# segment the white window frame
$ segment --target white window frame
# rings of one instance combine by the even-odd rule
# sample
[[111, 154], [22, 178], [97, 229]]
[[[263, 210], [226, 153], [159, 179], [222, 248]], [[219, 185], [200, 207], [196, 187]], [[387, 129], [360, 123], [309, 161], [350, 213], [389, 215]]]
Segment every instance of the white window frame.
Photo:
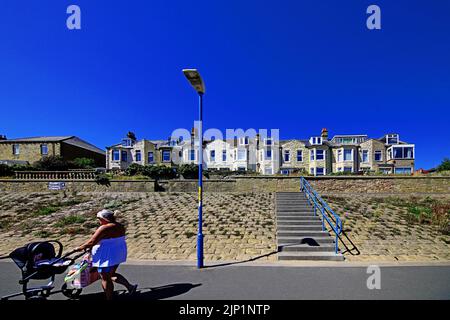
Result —
[[[364, 163], [368, 163], [369, 161], [369, 150], [365, 149], [363, 150], [361, 150], [361, 162]], [[366, 159], [364, 161], [364, 154], [366, 155]]]
[[311, 149], [310, 152], [310, 161], [315, 161], [315, 149]]
[[[297, 150], [297, 152], [296, 156], [297, 162], [303, 162], [303, 150]], [[300, 151], [300, 156], [301, 160], [297, 160], [299, 159], [299, 153]]]
[[[415, 145], [411, 144], [407, 144], [403, 145], [393, 145], [388, 148], [389, 160], [408, 160], [415, 159]], [[394, 155], [394, 148], [402, 148], [402, 157], [404, 153], [404, 148], [412, 148], [413, 156], [412, 158], [404, 158], [406, 157], [399, 158], [395, 158]]]
[[[147, 159], [148, 163], [153, 163], [155, 162], [154, 157], [154, 153], [153, 151], [149, 151], [147, 154]], [[151, 161], [150, 159], [150, 154], [152, 159]]]
[[[112, 161], [119, 162], [121, 158], [121, 150], [119, 149], [113, 149], [112, 152], [111, 156], [112, 160]], [[114, 158], [115, 152], [118, 156], [117, 159]]]
[[215, 162], [216, 156], [216, 151], [214, 150], [210, 150], [210, 160], [211, 162]]
[[[325, 168], [323, 167], [316, 167], [315, 170], [315, 176], [320, 176], [325, 175]], [[321, 169], [323, 170], [322, 174], [318, 174], [317, 169]]]
[[[188, 152], [189, 153], [188, 156], [189, 161], [195, 161], [196, 159], [196, 153], [195, 151], [197, 150], [193, 149], [189, 149]], [[192, 156], [193, 154], [193, 158]]]
[[[315, 160], [318, 161], [325, 161], [326, 159], [326, 153], [324, 149], [315, 149]], [[323, 158], [321, 159], [319, 159], [317, 158], [318, 154], [317, 156], [317, 151], [320, 151], [318, 150], [322, 151], [323, 155]]]
[[[142, 160], [142, 155], [141, 150], [135, 150], [135, 161], [137, 162], [141, 162]], [[137, 156], [139, 153], [140, 158], [138, 161]]]
[[[354, 151], [353, 149], [349, 149], [343, 148], [343, 161], [354, 161]], [[346, 151], [347, 151], [350, 150], [350, 160], [347, 160], [345, 157]]]
[[[163, 150], [161, 156], [162, 154], [162, 162], [167, 162], [165, 163], [170, 162], [171, 162], [171, 154], [170, 150]], [[169, 156], [169, 160], [165, 160], [164, 158], [164, 154], [167, 153], [168, 151]]]
[[[375, 150], [374, 153], [374, 161], [377, 162], [382, 162], [383, 160], [383, 155], [382, 150]], [[376, 157], [376, 155], [379, 153], [381, 157], [380, 156], [380, 160], [377, 160]]]
[[13, 155], [20, 155], [20, 144], [13, 144], [12, 149]]
[[[41, 155], [48, 155], [48, 144], [41, 144], [40, 147]], [[47, 152], [45, 154], [43, 151], [43, 147], [45, 147]]]
[[[386, 137], [386, 144], [393, 145], [395, 145], [399, 143], [399, 135], [397, 134], [387, 134]], [[389, 139], [392, 138], [396, 138], [396, 143], [389, 143]]]
[[399, 169], [404, 169], [402, 170], [407, 169], [408, 169], [411, 171], [407, 174], [412, 174], [413, 171], [411, 167], [395, 167], [393, 173], [396, 174], [406, 174], [404, 173], [397, 173], [396, 170]]
[[227, 150], [225, 149], [223, 150], [222, 151], [222, 162], [226, 162], [227, 160]]
[[[238, 149], [237, 152], [237, 161], [246, 161], [247, 159], [247, 150], [245, 149]], [[244, 157], [241, 157], [242, 154], [244, 154]]]
[[[284, 162], [290, 162], [291, 160], [290, 154], [290, 150], [284, 150], [283, 157]], [[287, 155], [287, 159], [286, 161], [286, 157]]]

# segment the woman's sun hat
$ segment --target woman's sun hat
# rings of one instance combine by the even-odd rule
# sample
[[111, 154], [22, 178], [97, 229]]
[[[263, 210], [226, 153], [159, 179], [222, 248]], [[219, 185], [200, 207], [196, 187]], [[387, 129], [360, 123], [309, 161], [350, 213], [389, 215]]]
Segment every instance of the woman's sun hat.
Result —
[[97, 213], [97, 218], [103, 219], [109, 221], [113, 221], [114, 219], [114, 212], [111, 211], [106, 209], [103, 209]]

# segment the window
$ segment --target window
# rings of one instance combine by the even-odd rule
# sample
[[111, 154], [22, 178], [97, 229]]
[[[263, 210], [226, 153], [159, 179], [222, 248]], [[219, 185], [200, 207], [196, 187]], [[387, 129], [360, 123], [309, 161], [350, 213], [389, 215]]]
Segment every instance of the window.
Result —
[[237, 160], [246, 160], [246, 149], [238, 149]]
[[41, 147], [41, 154], [43, 155], [47, 155], [48, 153], [48, 148], [47, 144], [42, 144]]
[[181, 150], [179, 152], [179, 158], [182, 159], [183, 158], [183, 154]]
[[399, 142], [399, 138], [398, 134], [390, 134], [386, 136], [386, 143], [389, 144], [398, 144]]
[[298, 162], [302, 162], [303, 161], [302, 150], [297, 150], [297, 160]]
[[310, 150], [310, 161], [314, 161], [315, 157], [314, 156], [314, 150], [312, 150], [314, 149]]
[[382, 151], [378, 150], [377, 151], [376, 150], [374, 154], [375, 158], [375, 161], [382, 161]]
[[193, 149], [190, 150], [190, 155], [189, 159], [192, 161], [196, 160], [195, 159], [195, 150]]
[[210, 157], [211, 161], [215, 161], [215, 150], [211, 150], [210, 153]]
[[127, 162], [128, 160], [128, 155], [127, 151], [122, 151], [121, 154], [121, 161], [123, 162]]
[[164, 150], [162, 154], [163, 162], [169, 162], [171, 161], [171, 157], [170, 157], [171, 155], [169, 150]]
[[394, 173], [397, 174], [410, 174], [412, 173], [412, 169], [409, 167], [406, 167], [402, 168], [395, 168]]
[[314, 175], [314, 168], [310, 168], [310, 174]]
[[20, 153], [20, 146], [19, 144], [15, 144], [11, 147], [13, 148], [12, 153], [13, 151], [13, 155], [19, 155]]
[[316, 168], [316, 174], [317, 176], [324, 175], [324, 168], [318, 168], [320, 167]]
[[353, 159], [353, 150], [351, 149], [344, 149], [344, 161], [352, 161]]
[[132, 145], [132, 140], [128, 138], [127, 139], [123, 139], [122, 142], [122, 146], [127, 147], [133, 146]]
[[351, 174], [352, 170], [353, 172], [352, 167], [344, 167], [343, 170], [343, 172], [350, 172]]
[[119, 161], [120, 159], [120, 151], [118, 150], [113, 150], [112, 155], [112, 160], [115, 161]]
[[316, 160], [324, 160], [324, 150], [316, 150]]
[[337, 162], [342, 162], [342, 149], [338, 149], [337, 152]]
[[269, 148], [268, 148], [265, 153], [265, 159], [267, 160], [271, 160], [272, 158], [272, 150]]
[[266, 139], [266, 144], [267, 146], [271, 146], [272, 144], [272, 140], [273, 139], [270, 138]]
[[289, 162], [290, 160], [290, 152], [289, 150], [285, 150], [284, 155], [284, 161]]
[[152, 152], [148, 152], [148, 161], [149, 163], [153, 163], [154, 161], [154, 153]]
[[318, 145], [322, 144], [322, 138], [320, 137], [311, 137], [310, 139], [310, 143], [313, 145]]
[[242, 145], [248, 145], [249, 143], [249, 139], [246, 135], [246, 137], [243, 137], [239, 138], [239, 144]]
[[226, 150], [223, 150], [222, 153], [222, 160], [224, 163], [227, 159], [227, 154]]
[[394, 147], [392, 148], [393, 154], [393, 159], [413, 159], [414, 157], [413, 147]]
[[365, 162], [363, 163], [369, 162], [368, 157], [368, 150], [362, 150], [362, 162]]
[[135, 155], [135, 161], [139, 161], [140, 163], [141, 159], [141, 152], [140, 150], [136, 150]]

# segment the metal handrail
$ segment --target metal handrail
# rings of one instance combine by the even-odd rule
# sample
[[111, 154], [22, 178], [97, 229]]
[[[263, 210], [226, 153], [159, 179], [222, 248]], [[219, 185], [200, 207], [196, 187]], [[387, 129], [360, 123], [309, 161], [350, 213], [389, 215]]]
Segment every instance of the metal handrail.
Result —
[[[339, 249], [338, 246], [339, 235], [342, 233], [342, 220], [317, 193], [311, 186], [307, 180], [302, 176], [300, 179], [300, 190], [304, 192], [306, 196], [309, 203], [314, 206], [314, 214], [316, 215], [318, 209], [322, 216], [322, 230], [325, 231], [325, 220], [331, 228], [335, 234], [335, 253], [337, 254]], [[334, 221], [331, 221], [328, 215], [332, 217]]]

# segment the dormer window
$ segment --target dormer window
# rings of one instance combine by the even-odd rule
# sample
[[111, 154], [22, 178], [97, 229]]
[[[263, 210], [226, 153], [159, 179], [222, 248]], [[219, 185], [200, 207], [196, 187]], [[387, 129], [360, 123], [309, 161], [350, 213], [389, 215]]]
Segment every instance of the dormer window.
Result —
[[130, 138], [126, 138], [122, 140], [122, 146], [127, 147], [131, 147], [132, 145], [132, 140]]
[[247, 136], [245, 137], [243, 137], [239, 138], [239, 141], [240, 145], [248, 145], [249, 143], [249, 137]]
[[313, 145], [321, 145], [322, 143], [322, 137], [311, 137], [310, 139], [310, 143]]
[[399, 142], [399, 135], [397, 134], [389, 134], [387, 135], [386, 136], [386, 144], [392, 145], [393, 144], [398, 144]]

